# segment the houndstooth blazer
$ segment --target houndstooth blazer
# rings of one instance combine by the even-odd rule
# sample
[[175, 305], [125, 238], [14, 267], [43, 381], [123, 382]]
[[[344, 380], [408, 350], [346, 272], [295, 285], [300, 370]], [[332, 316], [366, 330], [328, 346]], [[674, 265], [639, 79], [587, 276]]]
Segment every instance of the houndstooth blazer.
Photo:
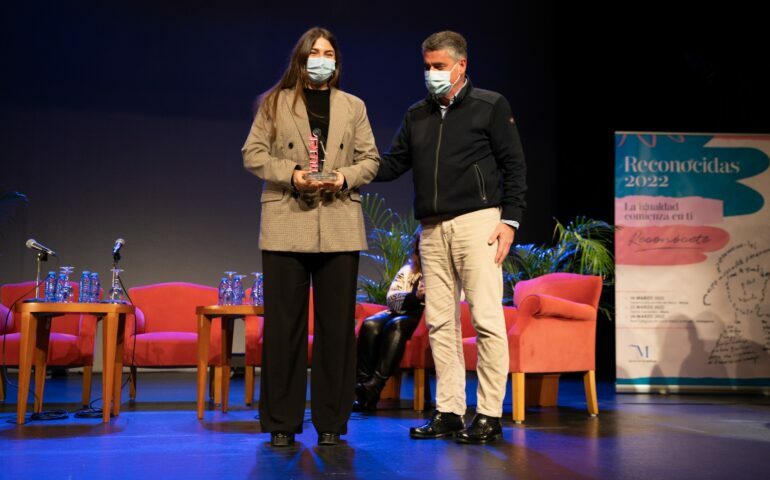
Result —
[[300, 194], [292, 191], [291, 178], [297, 164], [304, 170], [309, 169], [309, 147], [310, 127], [305, 105], [299, 102], [293, 112], [294, 91], [286, 89], [279, 93], [275, 124], [275, 138], [271, 141], [272, 124], [261, 109], [256, 116], [242, 151], [244, 168], [264, 181], [261, 202], [261, 216], [259, 246], [261, 250], [300, 252], [336, 252], [366, 250], [367, 246], [363, 215], [361, 210], [359, 187], [370, 182], [376, 175], [379, 163], [379, 156], [364, 104], [361, 99], [337, 89], [330, 91], [330, 121], [324, 171], [340, 171], [346, 179], [347, 189], [336, 194]]

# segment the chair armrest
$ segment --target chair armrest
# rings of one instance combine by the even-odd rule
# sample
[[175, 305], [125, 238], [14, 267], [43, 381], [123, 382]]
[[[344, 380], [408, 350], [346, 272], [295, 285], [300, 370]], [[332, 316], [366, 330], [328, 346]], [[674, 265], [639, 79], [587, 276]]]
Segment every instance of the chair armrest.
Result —
[[14, 324], [13, 313], [4, 305], [0, 304], [0, 335], [8, 333], [12, 333], [14, 330]]
[[139, 307], [135, 307], [135, 315], [128, 315], [126, 319], [125, 332], [125, 338], [129, 338], [136, 334], [140, 334], [144, 333], [145, 329], [145, 317], [143, 311]]
[[591, 306], [550, 295], [540, 294], [526, 296], [519, 307], [520, 315], [536, 318], [550, 317], [568, 320], [589, 321], [596, 321], [597, 310]]
[[536, 372], [543, 373], [594, 370], [595, 366], [595, 340], [597, 311], [592, 306], [545, 294], [533, 294], [526, 297], [520, 302], [518, 318], [508, 332], [509, 358], [509, 370], [513, 372]]
[[260, 340], [260, 342], [263, 337], [264, 329], [264, 316], [259, 315], [255, 316], [256, 321], [251, 321], [245, 322], [244, 330], [248, 332], [248, 337], [251, 337]]

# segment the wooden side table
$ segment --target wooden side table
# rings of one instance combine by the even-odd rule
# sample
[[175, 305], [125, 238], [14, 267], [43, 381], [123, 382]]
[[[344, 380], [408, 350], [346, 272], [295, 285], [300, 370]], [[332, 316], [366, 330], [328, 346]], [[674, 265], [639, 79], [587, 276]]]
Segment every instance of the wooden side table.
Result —
[[206, 374], [208, 366], [211, 322], [214, 318], [221, 317], [222, 329], [221, 346], [222, 360], [221, 407], [223, 412], [227, 412], [229, 393], [230, 368], [231, 362], [234, 320], [238, 318], [245, 318], [249, 316], [261, 316], [264, 312], [264, 307], [248, 305], [214, 305], [210, 306], [200, 306], [195, 309], [198, 316], [198, 355], [197, 378], [197, 408], [198, 420], [203, 418], [206, 383]]
[[103, 375], [102, 388], [103, 410], [103, 423], [110, 422], [110, 414], [119, 415], [120, 405], [120, 396], [125, 318], [127, 314], [133, 314], [135, 309], [132, 305], [120, 304], [86, 303], [18, 303], [14, 311], [20, 315], [20, 335], [19, 382], [17, 408], [17, 424], [24, 424], [30, 383], [31, 368], [34, 362], [35, 370], [35, 393], [34, 412], [39, 413], [42, 409], [47, 357], [52, 317], [68, 314], [87, 314], [96, 316], [98, 321], [103, 319]]

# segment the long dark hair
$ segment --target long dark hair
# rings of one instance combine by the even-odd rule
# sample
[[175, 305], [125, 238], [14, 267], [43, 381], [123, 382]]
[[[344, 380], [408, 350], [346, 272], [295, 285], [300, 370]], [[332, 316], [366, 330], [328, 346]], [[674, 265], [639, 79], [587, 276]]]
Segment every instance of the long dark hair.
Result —
[[274, 86], [260, 96], [257, 103], [258, 109], [262, 109], [267, 118], [274, 125], [270, 136], [275, 137], [275, 123], [278, 107], [278, 99], [280, 91], [286, 89], [293, 89], [295, 93], [294, 102], [291, 107], [294, 111], [299, 100], [305, 105], [304, 87], [309, 81], [306, 67], [308, 58], [314, 44], [319, 37], [328, 40], [335, 52], [336, 67], [332, 76], [328, 81], [328, 86], [338, 88], [340, 79], [342, 59], [336, 38], [329, 30], [321, 27], [313, 27], [304, 33], [297, 42], [292, 51], [288, 66], [281, 78]]

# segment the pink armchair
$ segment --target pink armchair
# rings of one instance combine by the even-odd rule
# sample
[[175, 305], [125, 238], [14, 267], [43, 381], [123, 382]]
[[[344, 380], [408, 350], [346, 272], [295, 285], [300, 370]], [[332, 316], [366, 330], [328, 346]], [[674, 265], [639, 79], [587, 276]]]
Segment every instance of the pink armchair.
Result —
[[[172, 282], [130, 288], [128, 293], [136, 308], [136, 315], [128, 318], [126, 322], [123, 363], [130, 366], [130, 400], [136, 399], [137, 371], [138, 367], [163, 367], [172, 368], [197, 366], [197, 318], [195, 311], [196, 306], [213, 305], [218, 301], [216, 288], [184, 282]], [[219, 397], [220, 388], [213, 388], [214, 384], [221, 385], [221, 319], [216, 318], [212, 323], [209, 363], [215, 370], [211, 376], [212, 388], [216, 402], [220, 401]]]
[[[554, 273], [517, 283], [514, 294], [514, 301], [518, 308], [517, 319], [509, 330], [509, 350], [513, 400], [513, 420], [517, 423], [523, 422], [525, 415], [525, 375], [532, 373], [551, 374], [566, 372], [584, 372], [584, 385], [589, 413], [593, 416], [598, 414], [595, 374], [595, 343], [597, 311], [602, 288], [602, 277], [562, 273]], [[551, 396], [558, 394], [558, 375], [551, 375]]]
[[[82, 405], [87, 406], [90, 401], [94, 347], [96, 328], [96, 317], [89, 315], [72, 315], [55, 316], [52, 321], [47, 362], [48, 366], [72, 368], [73, 367], [83, 367]], [[5, 355], [0, 360], [5, 365], [19, 366], [19, 357], [20, 325], [16, 324], [11, 312], [7, 326], [4, 321], [7, 313], [13, 302], [23, 296], [23, 299], [34, 297], [35, 282], [25, 282], [14, 284], [8, 284], [0, 287], [0, 324], [0, 342], [5, 342]], [[5, 378], [1, 378], [0, 400], [4, 400]], [[76, 298], [78, 294], [78, 283], [70, 282]]]

